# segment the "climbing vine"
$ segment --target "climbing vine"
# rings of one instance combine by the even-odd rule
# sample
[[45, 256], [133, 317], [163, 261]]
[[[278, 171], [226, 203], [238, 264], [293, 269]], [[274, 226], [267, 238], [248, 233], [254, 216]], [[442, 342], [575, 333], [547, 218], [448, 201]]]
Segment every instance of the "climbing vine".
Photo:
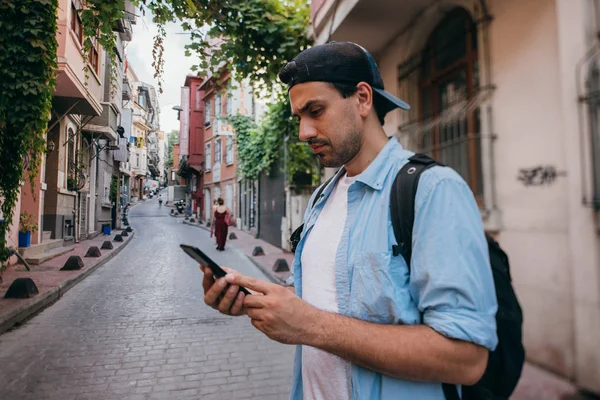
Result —
[[28, 179], [33, 189], [34, 179], [38, 172], [42, 154], [45, 149], [45, 134], [51, 111], [52, 94], [55, 86], [56, 56], [57, 48], [56, 33], [57, 27], [56, 16], [58, 0], [2, 0], [0, 4], [0, 161], [0, 196], [2, 217], [0, 224], [0, 264], [10, 256], [6, 244], [6, 234], [13, 220], [14, 208], [19, 195], [22, 179]]
[[[305, 175], [309, 175], [314, 185], [320, 180], [320, 167], [318, 161], [307, 145], [298, 141], [298, 125], [291, 116], [291, 111], [288, 97], [282, 95], [278, 100], [270, 104], [262, 120], [258, 126], [249, 116], [237, 115], [222, 118], [235, 128], [238, 162], [238, 171], [244, 178], [257, 179], [263, 171], [268, 171], [278, 161], [286, 161], [282, 163], [291, 182]], [[282, 159], [287, 151], [287, 161]]]

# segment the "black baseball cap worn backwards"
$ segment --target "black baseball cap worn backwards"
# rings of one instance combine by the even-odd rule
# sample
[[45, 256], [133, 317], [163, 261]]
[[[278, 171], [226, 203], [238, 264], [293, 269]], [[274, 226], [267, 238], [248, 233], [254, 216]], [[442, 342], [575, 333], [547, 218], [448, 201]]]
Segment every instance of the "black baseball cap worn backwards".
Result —
[[384, 85], [378, 68], [372, 56], [366, 49], [352, 42], [330, 42], [325, 44], [315, 46], [305, 50], [300, 53], [283, 67], [279, 73], [279, 78], [283, 83], [288, 85], [288, 91], [295, 85], [300, 83], [318, 81], [324, 82], [357, 84], [362, 81], [371, 86], [374, 93], [379, 97], [378, 106], [385, 108], [381, 111], [386, 113], [397, 108], [409, 110], [411, 106], [384, 90]]

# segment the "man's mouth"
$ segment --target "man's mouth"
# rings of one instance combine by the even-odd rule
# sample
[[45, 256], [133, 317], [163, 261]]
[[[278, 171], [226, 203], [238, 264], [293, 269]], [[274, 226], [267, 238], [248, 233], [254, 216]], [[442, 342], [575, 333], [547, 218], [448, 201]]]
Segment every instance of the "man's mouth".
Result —
[[310, 145], [311, 148], [315, 154], [319, 153], [321, 151], [325, 148], [326, 145], [324, 144], [316, 144], [314, 145]]

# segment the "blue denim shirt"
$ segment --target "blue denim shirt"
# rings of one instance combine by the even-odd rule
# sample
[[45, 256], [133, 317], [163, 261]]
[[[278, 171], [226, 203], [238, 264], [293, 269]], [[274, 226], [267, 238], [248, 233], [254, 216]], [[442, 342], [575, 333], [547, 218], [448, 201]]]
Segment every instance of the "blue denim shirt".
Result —
[[[390, 138], [389, 142], [365, 171], [356, 177], [348, 191], [348, 213], [336, 257], [335, 270], [338, 310], [341, 315], [382, 324], [425, 324], [446, 337], [472, 342], [493, 350], [497, 344], [495, 316], [497, 305], [486, 240], [478, 208], [470, 188], [458, 174], [450, 168], [437, 166], [425, 171], [420, 179], [415, 201], [415, 219], [413, 231], [413, 248], [410, 274], [402, 256], [393, 257], [392, 246], [396, 244], [390, 217], [390, 191], [394, 178], [413, 153], [403, 149], [395, 138]], [[380, 374], [354, 364], [351, 367], [352, 398], [356, 400], [395, 399], [444, 399], [441, 384], [400, 380]], [[325, 190], [313, 208], [309, 207], [304, 216], [305, 227], [295, 254], [293, 272], [287, 284], [294, 284], [297, 295], [302, 297], [302, 273], [301, 256], [305, 242], [337, 181], [338, 175]], [[303, 400], [301, 364], [302, 345], [296, 347], [291, 400]], [[314, 195], [308, 205], [313, 205]]]

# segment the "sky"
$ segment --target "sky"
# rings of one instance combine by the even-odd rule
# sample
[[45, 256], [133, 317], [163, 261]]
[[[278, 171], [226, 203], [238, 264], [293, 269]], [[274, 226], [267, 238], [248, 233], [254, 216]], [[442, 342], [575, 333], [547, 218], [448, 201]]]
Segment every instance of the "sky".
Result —
[[[179, 130], [180, 126], [177, 117], [177, 112], [171, 108], [180, 104], [181, 96], [180, 90], [184, 83], [186, 75], [194, 74], [191, 69], [195, 59], [191, 57], [186, 57], [184, 47], [189, 41], [190, 34], [177, 34], [184, 32], [178, 23], [171, 23], [166, 26], [167, 35], [164, 44], [165, 50], [164, 54], [163, 93], [159, 94], [160, 118], [161, 129], [167, 133], [173, 130]], [[139, 79], [144, 82], [155, 86], [158, 95], [158, 81], [153, 78], [154, 74], [152, 50], [153, 46], [153, 38], [157, 31], [156, 25], [151, 21], [151, 13], [146, 12], [146, 16], [137, 18], [137, 24], [133, 26], [133, 38], [126, 48], [126, 52], [130, 67], [132, 67]]]

